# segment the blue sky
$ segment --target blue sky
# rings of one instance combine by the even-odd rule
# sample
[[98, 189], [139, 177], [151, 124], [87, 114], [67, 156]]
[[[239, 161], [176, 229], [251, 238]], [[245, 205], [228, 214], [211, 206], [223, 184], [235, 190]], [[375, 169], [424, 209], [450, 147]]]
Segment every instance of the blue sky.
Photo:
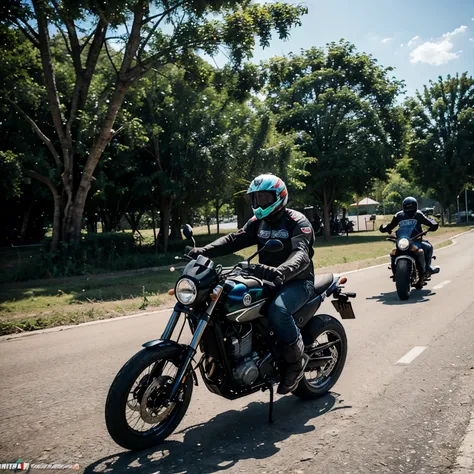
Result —
[[474, 75], [474, 0], [307, 0], [300, 3], [308, 7], [309, 13], [303, 19], [303, 26], [292, 30], [291, 37], [288, 41], [273, 40], [271, 46], [263, 50], [259, 48], [255, 53], [255, 61], [291, 52], [298, 53], [301, 49], [316, 46], [321, 47], [328, 43], [343, 38], [355, 44], [359, 50], [372, 54], [382, 65], [395, 67], [395, 76], [406, 81], [406, 92], [411, 95], [431, 79], [435, 80], [438, 76], [467, 71], [470, 75]]

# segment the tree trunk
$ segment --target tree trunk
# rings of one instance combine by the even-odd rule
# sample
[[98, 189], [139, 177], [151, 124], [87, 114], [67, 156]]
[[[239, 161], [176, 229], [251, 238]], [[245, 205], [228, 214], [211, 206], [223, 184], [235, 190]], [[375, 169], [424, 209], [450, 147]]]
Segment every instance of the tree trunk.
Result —
[[220, 206], [219, 200], [216, 200], [215, 203], [215, 210], [217, 229], [217, 234], [221, 233], [220, 232], [219, 214]]
[[206, 220], [208, 231], [208, 235], [212, 234], [211, 233], [211, 229], [210, 225], [211, 219], [209, 215], [208, 217], [207, 215]]
[[181, 219], [180, 208], [178, 207], [173, 207], [173, 208], [171, 212], [171, 230], [170, 239], [175, 240], [182, 240], [182, 237], [180, 229], [181, 225]]
[[158, 247], [157, 237], [156, 230], [156, 224], [155, 209], [153, 205], [151, 209], [152, 219], [153, 232], [154, 240], [155, 252], [157, 251]]
[[61, 238], [61, 226], [62, 208], [62, 204], [61, 199], [59, 195], [54, 195], [54, 202], [53, 225], [53, 230], [51, 246], [50, 250], [53, 252], [57, 251], [59, 247], [59, 243]]
[[163, 253], [167, 253], [168, 249], [169, 235], [170, 220], [171, 212], [171, 207], [172, 203], [171, 199], [167, 198], [161, 198], [160, 201], [160, 235], [162, 236], [163, 248]]
[[24, 212], [22, 222], [20, 233], [20, 243], [24, 243], [28, 227], [29, 219], [33, 205], [33, 203], [31, 203], [27, 211]]
[[330, 207], [331, 203], [329, 202], [328, 201], [326, 190], [323, 190], [323, 203], [324, 225], [324, 234], [325, 240], [330, 240], [331, 238], [330, 221]]

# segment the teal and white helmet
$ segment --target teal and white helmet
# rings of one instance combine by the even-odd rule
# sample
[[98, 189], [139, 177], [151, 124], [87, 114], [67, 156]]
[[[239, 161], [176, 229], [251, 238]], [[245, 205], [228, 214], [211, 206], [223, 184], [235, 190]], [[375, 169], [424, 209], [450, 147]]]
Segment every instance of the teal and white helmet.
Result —
[[248, 189], [247, 193], [251, 199], [251, 204], [255, 217], [260, 220], [265, 218], [285, 207], [288, 201], [288, 192], [285, 184], [279, 177], [269, 174], [265, 174], [257, 177], [253, 180]]

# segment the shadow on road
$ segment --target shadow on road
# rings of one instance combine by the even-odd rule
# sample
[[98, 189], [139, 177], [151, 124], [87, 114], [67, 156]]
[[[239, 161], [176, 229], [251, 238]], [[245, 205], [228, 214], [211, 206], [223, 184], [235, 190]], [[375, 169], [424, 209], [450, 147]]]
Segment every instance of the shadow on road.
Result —
[[412, 290], [409, 299], [405, 301], [400, 300], [396, 291], [388, 293], [382, 293], [379, 295], [365, 298], [368, 300], [374, 300], [383, 304], [388, 305], [403, 305], [419, 303], [425, 302], [429, 301], [429, 297], [436, 295], [437, 294], [427, 289], [421, 290]]
[[316, 401], [305, 402], [293, 397], [284, 397], [275, 402], [275, 424], [267, 424], [267, 403], [252, 402], [241, 411], [231, 410], [218, 415], [207, 422], [189, 427], [175, 434], [184, 435], [184, 441], [168, 441], [158, 447], [137, 453], [124, 452], [98, 460], [87, 467], [85, 473], [90, 474], [100, 472], [129, 472], [135, 474], [164, 473], [169, 474], [186, 473], [207, 474], [226, 470], [234, 466], [239, 460], [250, 459], [260, 460], [269, 458], [281, 449], [275, 445], [295, 435], [308, 433], [317, 429], [309, 421], [326, 413], [331, 410], [337, 410], [351, 407], [343, 404], [336, 407], [336, 394], [330, 394]]

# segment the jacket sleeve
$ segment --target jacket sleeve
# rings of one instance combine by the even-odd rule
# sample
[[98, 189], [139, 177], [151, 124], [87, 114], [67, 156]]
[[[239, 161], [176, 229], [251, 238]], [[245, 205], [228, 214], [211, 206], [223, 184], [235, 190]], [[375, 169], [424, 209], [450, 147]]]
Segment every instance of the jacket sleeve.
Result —
[[385, 226], [385, 231], [389, 233], [390, 233], [397, 227], [399, 223], [398, 220], [397, 215], [394, 215], [391, 222]]
[[439, 226], [438, 222], [433, 219], [428, 218], [426, 215], [421, 212], [419, 212], [420, 216], [420, 220], [422, 224], [429, 227], [431, 231], [435, 231], [437, 230]]
[[213, 258], [227, 255], [259, 243], [257, 235], [258, 229], [258, 221], [253, 219], [252, 219], [247, 222], [243, 228], [236, 232], [232, 233], [220, 238], [204, 247], [203, 248], [203, 253], [206, 257]]
[[292, 251], [288, 259], [279, 266], [277, 268], [282, 274], [284, 281], [289, 281], [310, 266], [313, 252], [312, 246], [314, 238], [313, 235], [313, 230], [309, 222], [299, 222], [293, 231], [291, 239]]

